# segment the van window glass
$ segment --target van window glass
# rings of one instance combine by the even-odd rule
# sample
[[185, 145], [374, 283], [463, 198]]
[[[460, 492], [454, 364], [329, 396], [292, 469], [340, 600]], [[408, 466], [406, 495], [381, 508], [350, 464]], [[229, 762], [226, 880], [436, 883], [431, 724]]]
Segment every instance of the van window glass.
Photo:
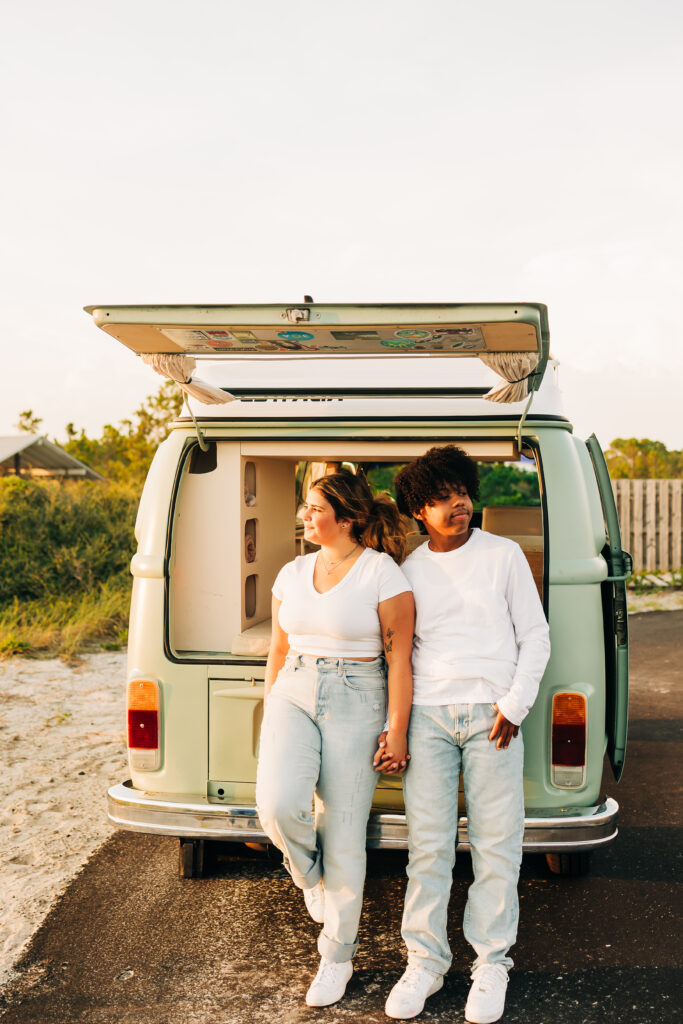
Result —
[[[480, 482], [480, 500], [474, 505], [478, 510], [488, 504], [505, 505], [540, 505], [541, 501], [537, 473], [535, 464], [526, 459], [522, 462], [511, 463], [501, 462], [478, 462]], [[370, 464], [364, 463], [363, 470], [373, 492], [386, 491], [395, 497], [393, 482], [396, 475], [403, 466], [398, 464]]]

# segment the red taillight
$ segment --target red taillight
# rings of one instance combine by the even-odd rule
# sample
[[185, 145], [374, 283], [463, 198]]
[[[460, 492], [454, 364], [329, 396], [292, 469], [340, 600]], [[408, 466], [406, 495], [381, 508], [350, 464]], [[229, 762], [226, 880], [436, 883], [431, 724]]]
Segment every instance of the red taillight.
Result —
[[139, 749], [154, 749], [158, 747], [158, 711], [140, 711], [128, 710], [128, 747]]
[[128, 737], [129, 756], [132, 768], [142, 770], [154, 770], [159, 767], [160, 760], [159, 727], [160, 712], [159, 685], [155, 680], [134, 679], [129, 682], [127, 699]]
[[556, 693], [553, 698], [552, 713], [551, 774], [552, 783], [561, 788], [579, 788], [585, 780], [587, 707], [587, 700], [584, 694], [572, 692]]

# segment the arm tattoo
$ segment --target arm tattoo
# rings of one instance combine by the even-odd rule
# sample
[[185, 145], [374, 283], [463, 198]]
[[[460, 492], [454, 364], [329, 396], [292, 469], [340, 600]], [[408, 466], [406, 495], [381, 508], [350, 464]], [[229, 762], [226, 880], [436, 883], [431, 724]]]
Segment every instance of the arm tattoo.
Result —
[[393, 647], [393, 636], [395, 635], [395, 631], [389, 628], [387, 630], [384, 645], [385, 652], [388, 653], [392, 651]]

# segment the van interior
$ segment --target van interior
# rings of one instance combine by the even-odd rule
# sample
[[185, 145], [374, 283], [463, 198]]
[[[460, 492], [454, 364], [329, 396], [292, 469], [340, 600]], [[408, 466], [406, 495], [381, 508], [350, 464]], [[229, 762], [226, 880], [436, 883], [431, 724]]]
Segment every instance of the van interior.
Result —
[[[327, 442], [313, 442], [302, 452], [301, 444], [230, 440], [212, 440], [204, 453], [197, 444], [188, 446], [176, 489], [168, 548], [169, 579], [168, 583], [167, 644], [176, 660], [263, 664], [267, 655], [271, 630], [271, 587], [282, 565], [309, 550], [298, 514], [312, 480], [340, 467], [364, 473], [373, 490], [392, 492], [392, 480], [400, 468], [431, 445], [423, 443], [346, 443], [342, 451]], [[541, 479], [536, 451], [526, 447], [518, 454], [511, 439], [457, 443], [479, 463], [482, 480], [482, 500], [475, 508], [473, 526], [517, 541], [528, 559], [540, 596], [544, 597], [544, 534]], [[427, 539], [413, 520], [408, 539], [410, 551]]]

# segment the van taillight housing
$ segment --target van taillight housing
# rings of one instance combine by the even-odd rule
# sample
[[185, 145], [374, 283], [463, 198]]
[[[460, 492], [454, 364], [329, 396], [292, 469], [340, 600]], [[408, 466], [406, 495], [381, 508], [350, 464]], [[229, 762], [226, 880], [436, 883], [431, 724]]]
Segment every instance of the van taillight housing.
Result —
[[131, 769], [149, 771], [158, 769], [160, 765], [160, 689], [157, 681], [145, 679], [134, 679], [129, 682], [127, 694], [127, 715], [129, 760]]
[[586, 773], [587, 702], [585, 694], [574, 692], [563, 692], [554, 694], [552, 706], [551, 757], [551, 781], [554, 786], [566, 789], [579, 788], [584, 784]]

